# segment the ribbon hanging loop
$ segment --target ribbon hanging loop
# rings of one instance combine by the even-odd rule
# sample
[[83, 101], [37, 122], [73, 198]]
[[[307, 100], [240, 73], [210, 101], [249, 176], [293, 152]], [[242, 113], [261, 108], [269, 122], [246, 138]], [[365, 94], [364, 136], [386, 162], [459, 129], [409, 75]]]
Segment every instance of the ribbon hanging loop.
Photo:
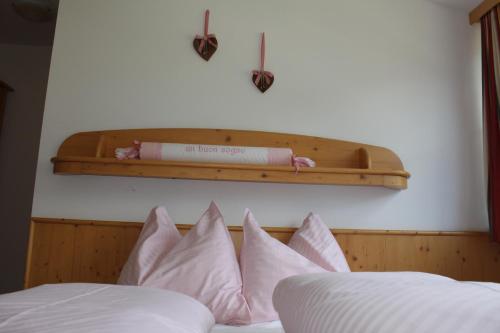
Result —
[[202, 36], [200, 35], [196, 35], [193, 42], [193, 46], [196, 51], [204, 60], [208, 61], [218, 48], [218, 42], [214, 34], [208, 34], [209, 23], [209, 19], [210, 11], [207, 9], [205, 12], [204, 28], [204, 32]]
[[259, 70], [252, 71], [252, 80], [258, 89], [263, 93], [272, 85], [274, 81], [274, 77], [273, 73], [264, 70], [265, 58], [265, 34], [263, 33], [261, 34], [260, 55], [260, 65]]

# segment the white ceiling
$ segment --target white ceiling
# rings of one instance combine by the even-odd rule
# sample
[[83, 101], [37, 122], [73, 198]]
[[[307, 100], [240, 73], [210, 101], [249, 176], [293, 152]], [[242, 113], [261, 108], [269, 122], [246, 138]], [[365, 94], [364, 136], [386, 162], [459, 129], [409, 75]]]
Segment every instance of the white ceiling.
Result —
[[430, 0], [433, 2], [438, 3], [449, 6], [467, 10], [469, 11], [473, 9], [483, 1], [481, 0]]

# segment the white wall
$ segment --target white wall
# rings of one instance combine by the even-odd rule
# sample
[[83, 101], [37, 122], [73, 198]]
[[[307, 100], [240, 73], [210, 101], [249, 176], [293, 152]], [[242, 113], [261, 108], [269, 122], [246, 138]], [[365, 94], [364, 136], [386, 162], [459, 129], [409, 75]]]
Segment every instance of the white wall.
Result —
[[[241, 224], [243, 208], [251, 207], [262, 225], [297, 225], [310, 209], [320, 213], [332, 227], [447, 230], [485, 230], [487, 226], [482, 168], [480, 96], [480, 41], [478, 28], [468, 26], [467, 13], [422, 0], [375, 0], [371, 1], [317, 0], [312, 1], [156, 0], [74, 0], [61, 2], [53, 55], [39, 158], [33, 216], [120, 220], [142, 220], [153, 205], [165, 204], [178, 223], [194, 223], [211, 199], [217, 200], [225, 214], [227, 224]], [[380, 188], [294, 185], [53, 175], [49, 160], [66, 137], [79, 131], [150, 127], [195, 127], [249, 129], [316, 135], [384, 146], [396, 151], [412, 176], [408, 190], [399, 192]], [[258, 67], [258, 37], [265, 30], [268, 43], [267, 68], [276, 74], [275, 85], [263, 96], [251, 83], [249, 71]], [[192, 36], [201, 32], [204, 8], [212, 10], [210, 31], [217, 35], [221, 47], [207, 64], [192, 49]]]
[[11, 45], [7, 44], [0, 44], [0, 78], [14, 88], [14, 92], [8, 94], [3, 124], [0, 135], [0, 223], [2, 232], [0, 232], [0, 253], [9, 254], [0, 256], [0, 267], [8, 267], [8, 273], [0, 275], [0, 294], [9, 291], [17, 290], [22, 288], [28, 236], [29, 225], [35, 179], [35, 173], [45, 96], [50, 63], [51, 47]]

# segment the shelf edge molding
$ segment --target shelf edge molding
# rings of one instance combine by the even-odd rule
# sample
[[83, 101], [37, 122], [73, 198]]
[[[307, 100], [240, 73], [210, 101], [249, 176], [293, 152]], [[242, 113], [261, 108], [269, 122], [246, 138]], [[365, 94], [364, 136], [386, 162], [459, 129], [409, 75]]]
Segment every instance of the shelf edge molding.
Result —
[[[346, 141], [294, 134], [239, 130], [174, 128], [168, 129], [138, 129], [85, 132], [77, 133], [66, 139], [60, 147], [56, 157], [51, 158], [54, 173], [62, 175], [91, 175], [141, 177], [202, 180], [216, 180], [250, 182], [306, 184], [335, 185], [379, 186], [399, 190], [407, 188], [407, 181], [410, 175], [404, 168], [398, 156], [387, 148]], [[114, 148], [130, 146], [134, 140], [153, 142], [268, 147], [290, 147], [296, 155], [309, 157], [316, 161], [318, 167], [296, 169], [291, 166], [280, 166], [184, 162], [147, 160], [118, 160], [114, 158]]]

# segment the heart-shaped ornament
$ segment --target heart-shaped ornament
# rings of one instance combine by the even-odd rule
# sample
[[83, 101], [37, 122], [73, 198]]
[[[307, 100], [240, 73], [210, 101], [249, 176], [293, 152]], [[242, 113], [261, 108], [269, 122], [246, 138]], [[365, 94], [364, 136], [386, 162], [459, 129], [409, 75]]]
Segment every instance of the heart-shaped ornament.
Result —
[[252, 81], [259, 90], [263, 93], [269, 89], [274, 82], [274, 77], [273, 73], [264, 70], [265, 52], [265, 36], [262, 32], [261, 42], [260, 65], [260, 69], [252, 71]]
[[216, 51], [218, 46], [218, 42], [215, 36], [213, 35], [208, 35], [207, 37], [203, 36], [198, 37], [198, 36], [193, 40], [193, 44], [194, 48], [196, 51], [204, 60], [208, 61], [215, 52]]
[[193, 46], [195, 50], [204, 60], [208, 61], [215, 52], [218, 46], [218, 42], [214, 34], [208, 34], [209, 16], [209, 10], [206, 10], [205, 13], [204, 32], [204, 36], [197, 35], [193, 41]]
[[253, 71], [252, 80], [257, 88], [263, 93], [273, 84], [274, 80], [274, 76], [272, 73], [265, 71]]

